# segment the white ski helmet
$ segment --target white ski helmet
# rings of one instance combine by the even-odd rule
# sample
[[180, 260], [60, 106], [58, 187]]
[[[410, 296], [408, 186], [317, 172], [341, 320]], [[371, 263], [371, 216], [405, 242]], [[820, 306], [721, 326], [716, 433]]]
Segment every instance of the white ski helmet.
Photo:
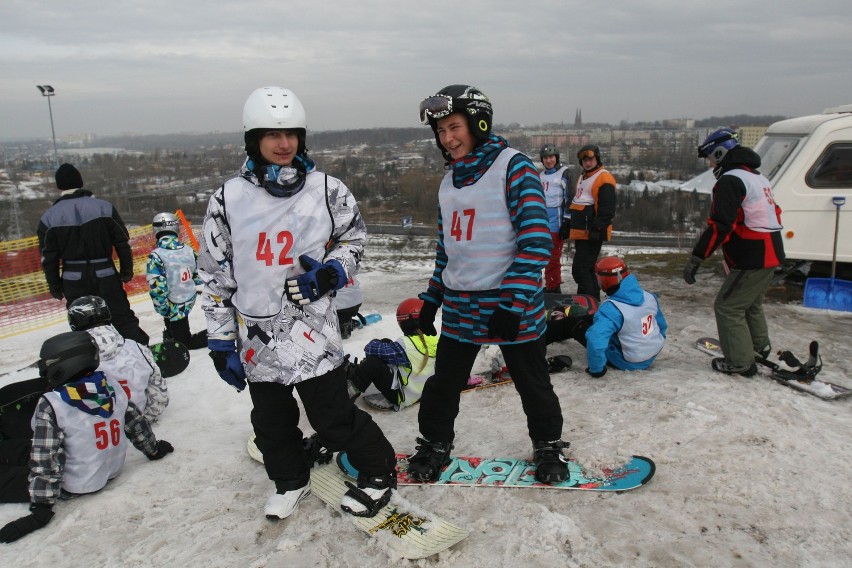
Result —
[[243, 127], [245, 132], [257, 129], [299, 129], [306, 132], [306, 115], [304, 107], [293, 91], [280, 87], [270, 86], [256, 89], [249, 96], [245, 103], [243, 113]]

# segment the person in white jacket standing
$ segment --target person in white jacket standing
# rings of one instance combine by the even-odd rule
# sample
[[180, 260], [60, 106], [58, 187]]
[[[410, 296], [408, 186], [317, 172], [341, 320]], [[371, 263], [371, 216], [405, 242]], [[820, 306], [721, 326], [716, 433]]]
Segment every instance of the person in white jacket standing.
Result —
[[251, 417], [257, 447], [262, 453], [267, 474], [277, 487], [263, 511], [269, 519], [288, 518], [310, 491], [310, 465], [303, 447], [295, 389], [311, 425], [329, 451], [345, 450], [360, 473], [357, 484], [342, 499], [341, 508], [357, 516], [374, 516], [389, 500], [396, 485], [394, 449], [369, 414], [357, 408], [348, 396], [341, 336], [332, 293], [342, 288], [358, 267], [367, 233], [354, 196], [342, 181], [317, 171], [306, 150], [306, 114], [300, 99], [289, 88], [263, 87], [251, 92], [244, 106], [243, 119], [247, 157], [239, 174], [212, 194], [205, 217], [198, 269], [203, 282], [202, 307], [206, 315], [209, 353], [221, 378], [240, 392], [248, 385], [253, 405]]

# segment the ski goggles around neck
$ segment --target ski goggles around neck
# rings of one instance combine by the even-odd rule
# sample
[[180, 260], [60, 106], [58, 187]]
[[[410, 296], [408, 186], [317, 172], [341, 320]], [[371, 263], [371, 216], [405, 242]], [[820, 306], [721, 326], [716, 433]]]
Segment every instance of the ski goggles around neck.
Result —
[[425, 99], [420, 103], [419, 112], [420, 120], [422, 124], [429, 124], [429, 119], [438, 119], [443, 118], [449, 115], [453, 112], [453, 98], [447, 95], [433, 95]]

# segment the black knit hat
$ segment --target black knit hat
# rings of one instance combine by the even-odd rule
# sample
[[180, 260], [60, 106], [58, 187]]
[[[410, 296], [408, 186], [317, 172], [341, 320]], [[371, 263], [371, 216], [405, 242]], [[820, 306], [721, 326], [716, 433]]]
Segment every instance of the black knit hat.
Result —
[[62, 191], [70, 189], [77, 189], [83, 187], [83, 181], [80, 172], [72, 165], [64, 162], [57, 170], [55, 175], [56, 185], [58, 189]]

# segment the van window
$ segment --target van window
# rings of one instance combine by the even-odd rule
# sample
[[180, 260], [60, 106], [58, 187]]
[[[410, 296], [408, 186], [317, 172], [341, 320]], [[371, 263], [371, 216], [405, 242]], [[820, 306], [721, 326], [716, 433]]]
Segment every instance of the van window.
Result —
[[802, 137], [789, 135], [779, 136], [772, 135], [763, 137], [754, 148], [761, 158], [760, 172], [770, 180], [775, 176], [790, 156]]
[[806, 183], [810, 186], [816, 188], [847, 188], [852, 187], [852, 143], [836, 143], [828, 146], [806, 175]]

